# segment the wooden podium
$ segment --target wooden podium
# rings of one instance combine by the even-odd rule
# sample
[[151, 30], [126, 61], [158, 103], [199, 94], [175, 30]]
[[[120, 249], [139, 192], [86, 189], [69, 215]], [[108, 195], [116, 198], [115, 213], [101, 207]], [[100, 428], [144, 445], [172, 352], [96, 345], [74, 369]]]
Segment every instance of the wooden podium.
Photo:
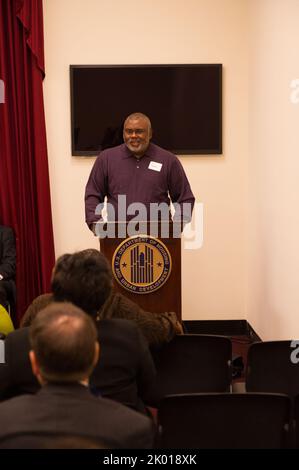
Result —
[[[135, 302], [146, 311], [155, 312], [174, 311], [181, 322], [181, 245], [180, 228], [176, 223], [160, 221], [162, 222], [140, 222], [136, 235], [128, 236], [128, 230], [129, 226], [127, 222], [108, 222], [102, 226], [105, 227], [105, 232], [110, 236], [104, 236], [103, 232], [97, 234], [100, 238], [100, 247], [101, 251], [107, 258], [111, 264], [115, 280], [114, 281], [115, 288], [124, 295]], [[118, 254], [123, 252], [125, 247], [131, 243], [138, 243], [147, 238], [149, 242], [158, 246], [167, 248], [161, 251], [169, 253], [171, 259], [169, 276], [163, 285], [156, 290], [144, 293], [134, 292], [122, 286], [117, 277], [117, 272], [115, 272], [115, 267], [119, 258]], [[141, 277], [135, 284], [135, 288], [146, 289], [138, 286], [147, 286], [148, 289], [152, 288], [146, 277]], [[121, 263], [128, 268], [129, 273], [133, 270], [132, 266], [126, 266], [131, 263]], [[129, 253], [129, 260], [132, 259], [132, 253]], [[154, 258], [151, 265], [155, 265], [155, 260]], [[151, 247], [144, 250], [151, 251]], [[139, 256], [145, 257], [142, 252]], [[161, 262], [156, 264], [161, 266]]]

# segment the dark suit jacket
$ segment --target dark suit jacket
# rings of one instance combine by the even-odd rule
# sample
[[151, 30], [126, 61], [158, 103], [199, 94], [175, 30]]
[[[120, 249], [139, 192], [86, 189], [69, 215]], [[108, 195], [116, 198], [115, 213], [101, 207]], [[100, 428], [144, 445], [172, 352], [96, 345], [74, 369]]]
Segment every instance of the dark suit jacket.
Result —
[[[19, 448], [22, 436], [31, 435], [31, 448], [40, 448], [44, 442], [41, 436], [51, 434], [62, 436], [82, 436], [95, 439], [105, 448], [151, 448], [153, 444], [153, 426], [150, 419], [120, 404], [110, 400], [95, 397], [89, 392], [88, 388], [78, 383], [71, 384], [49, 384], [45, 386], [35, 395], [25, 395], [0, 403], [0, 448]], [[50, 439], [46, 438], [48, 447]], [[37, 436], [36, 442], [33, 435]]]
[[[137, 326], [131, 321], [119, 319], [108, 319], [97, 322], [100, 346], [100, 358], [90, 379], [90, 386], [93, 393], [118, 401], [140, 411], [145, 412], [144, 402], [151, 401], [150, 390], [155, 378], [155, 367], [147, 345]], [[24, 393], [34, 393], [40, 388], [32, 373], [28, 353], [30, 349], [29, 338], [29, 328], [22, 328], [8, 335], [5, 341], [5, 364], [0, 364], [0, 399], [6, 399]]]
[[11, 228], [0, 225], [0, 274], [3, 276], [4, 280], [8, 280], [13, 279], [15, 275], [16, 261], [16, 257], [15, 240], [13, 231]]

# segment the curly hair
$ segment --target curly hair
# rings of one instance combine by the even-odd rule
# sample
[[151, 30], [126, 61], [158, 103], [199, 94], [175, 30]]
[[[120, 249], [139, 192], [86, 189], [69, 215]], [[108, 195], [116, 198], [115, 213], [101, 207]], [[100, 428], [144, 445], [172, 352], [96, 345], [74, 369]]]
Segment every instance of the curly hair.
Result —
[[110, 295], [112, 287], [112, 275], [110, 267], [104, 255], [97, 250], [93, 249], [89, 249], [71, 254], [66, 254], [61, 256], [56, 263], [52, 279], [52, 290], [55, 301], [68, 301], [79, 307], [88, 314], [94, 317]]

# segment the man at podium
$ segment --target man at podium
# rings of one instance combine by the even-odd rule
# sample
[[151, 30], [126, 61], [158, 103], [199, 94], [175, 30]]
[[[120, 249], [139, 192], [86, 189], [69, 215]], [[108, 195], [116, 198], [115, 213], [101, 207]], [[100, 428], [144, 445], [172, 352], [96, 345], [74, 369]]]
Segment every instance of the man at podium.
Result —
[[152, 134], [152, 128], [150, 120], [147, 116], [141, 113], [133, 113], [126, 118], [123, 130], [124, 144], [102, 151], [98, 157], [92, 169], [86, 186], [85, 201], [86, 223], [91, 230], [96, 234], [96, 223], [102, 220], [101, 210], [103, 206], [105, 197], [107, 197], [107, 205], [108, 221], [127, 221], [136, 216], [136, 211], [139, 211], [139, 220], [152, 220], [154, 211], [153, 205], [159, 205], [162, 212], [161, 220], [170, 220], [170, 199], [176, 208], [173, 220], [187, 223], [191, 220], [191, 216], [194, 203], [194, 197], [182, 165], [176, 156], [151, 142]]
[[[110, 261], [118, 290], [148, 312], [155, 312], [158, 304], [161, 311], [175, 312], [178, 318], [181, 319], [181, 232], [185, 224], [190, 222], [195, 199], [182, 165], [175, 155], [151, 142], [152, 130], [150, 119], [142, 113], [133, 113], [126, 118], [123, 129], [124, 144], [102, 151], [95, 162], [86, 185], [85, 200], [86, 222], [91, 231], [101, 239], [101, 250]], [[102, 210], [107, 196], [107, 216], [108, 224], [103, 224]], [[170, 208], [171, 201], [175, 209], [172, 223]]]

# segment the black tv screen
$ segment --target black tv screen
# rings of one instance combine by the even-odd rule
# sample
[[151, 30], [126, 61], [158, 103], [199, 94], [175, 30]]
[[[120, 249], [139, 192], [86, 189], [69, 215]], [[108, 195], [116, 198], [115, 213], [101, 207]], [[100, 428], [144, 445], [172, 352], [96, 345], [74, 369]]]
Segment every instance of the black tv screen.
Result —
[[72, 155], [77, 156], [96, 155], [102, 150], [123, 143], [122, 132], [123, 124], [126, 117], [133, 112], [142, 112], [151, 119], [153, 131], [152, 141], [158, 145], [177, 154], [222, 154], [222, 64], [186, 64], [184, 65], [116, 65], [112, 66], [70, 65]]

